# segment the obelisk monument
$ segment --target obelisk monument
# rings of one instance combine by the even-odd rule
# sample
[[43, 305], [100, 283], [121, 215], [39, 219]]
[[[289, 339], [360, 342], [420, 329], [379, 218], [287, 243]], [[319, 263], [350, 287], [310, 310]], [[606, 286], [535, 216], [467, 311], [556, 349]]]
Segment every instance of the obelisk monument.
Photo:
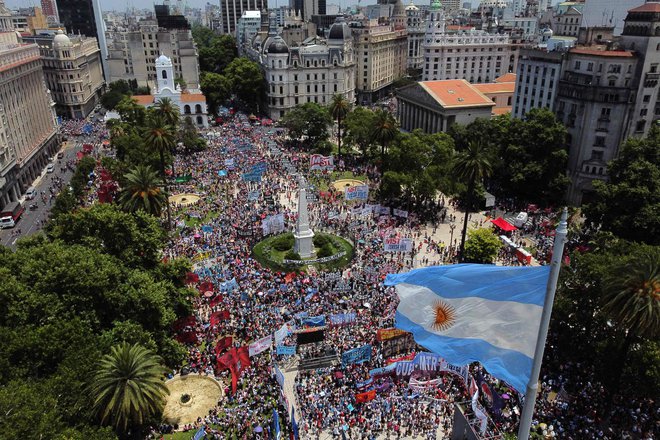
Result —
[[295, 240], [294, 247], [294, 251], [299, 254], [301, 258], [310, 258], [314, 253], [313, 239], [314, 233], [310, 228], [306, 192], [303, 179], [301, 179], [299, 186], [298, 211], [298, 216], [294, 233], [293, 233]]

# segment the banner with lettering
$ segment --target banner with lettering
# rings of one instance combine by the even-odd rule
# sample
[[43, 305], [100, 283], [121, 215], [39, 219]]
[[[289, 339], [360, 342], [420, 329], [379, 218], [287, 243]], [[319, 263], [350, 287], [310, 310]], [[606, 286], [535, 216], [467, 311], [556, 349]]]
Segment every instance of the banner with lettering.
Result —
[[320, 315], [318, 316], [310, 317], [304, 320], [303, 319], [302, 325], [306, 327], [322, 327], [326, 325], [325, 315]]
[[255, 191], [250, 191], [248, 194], [248, 201], [258, 201], [261, 195], [261, 191], [257, 190], [253, 190]]
[[278, 355], [291, 356], [296, 354], [296, 347], [295, 345], [293, 346], [277, 345], [276, 350], [276, 354]]
[[332, 326], [337, 326], [344, 325], [352, 323], [356, 321], [356, 315], [353, 311], [352, 313], [330, 315], [329, 319]]
[[262, 173], [257, 173], [251, 172], [249, 173], [243, 173], [242, 176], [242, 180], [248, 182], [261, 182], [262, 177]]
[[263, 235], [268, 235], [272, 233], [279, 233], [284, 231], [284, 214], [277, 214], [275, 215], [271, 215], [262, 220], [262, 227]]
[[272, 342], [272, 335], [267, 336], [262, 338], [256, 341], [249, 345], [249, 356], [251, 357], [261, 353], [271, 348]]
[[398, 209], [394, 208], [393, 211], [393, 215], [398, 217], [407, 218], [408, 218], [408, 211]]
[[384, 329], [378, 329], [377, 332], [376, 339], [379, 341], [383, 341], [401, 336], [409, 333], [401, 329], [393, 328], [386, 328]]
[[371, 360], [372, 348], [370, 344], [366, 344], [366, 345], [356, 348], [347, 351], [342, 354], [342, 363], [344, 366], [363, 362]]
[[384, 241], [384, 252], [411, 252], [413, 247], [413, 243], [412, 239], [408, 238], [398, 238], [395, 237], [391, 238], [386, 238]]
[[251, 167], [251, 173], [253, 173], [258, 174], [256, 173], [262, 174], [266, 171], [268, 166], [266, 162], [259, 162]]
[[357, 186], [347, 187], [345, 191], [345, 200], [368, 200], [368, 195], [369, 189], [368, 185], [359, 185]]
[[334, 159], [332, 155], [327, 157], [319, 154], [312, 154], [310, 157], [310, 170], [334, 170]]
[[285, 378], [281, 370], [276, 366], [274, 368], [276, 380], [282, 389], [284, 389], [284, 384]]
[[288, 324], [283, 324], [281, 328], [276, 331], [275, 330], [274, 337], [275, 343], [276, 345], [280, 345], [283, 340], [287, 337], [289, 333], [289, 329], [287, 325]]

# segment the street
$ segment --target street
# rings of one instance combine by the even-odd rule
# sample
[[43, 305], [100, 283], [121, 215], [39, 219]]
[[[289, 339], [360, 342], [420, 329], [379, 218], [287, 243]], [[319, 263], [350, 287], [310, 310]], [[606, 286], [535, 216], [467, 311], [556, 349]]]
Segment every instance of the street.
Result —
[[[82, 151], [82, 146], [86, 141], [87, 138], [83, 136], [77, 137], [69, 136], [69, 140], [64, 145], [62, 150], [64, 157], [60, 159], [55, 159], [54, 164], [54, 172], [47, 173], [45, 167], [42, 173], [31, 185], [37, 190], [37, 194], [33, 200], [25, 200], [25, 194], [19, 199], [22, 203], [25, 210], [20, 219], [14, 228], [0, 230], [0, 244], [10, 247], [14, 247], [17, 240], [19, 238], [31, 235], [42, 229], [43, 225], [48, 218], [51, 206], [49, 201], [50, 195], [49, 187], [53, 185], [55, 176], [61, 178], [63, 182], [63, 187], [68, 184], [74, 173], [67, 168], [64, 173], [60, 169], [66, 166], [67, 162], [72, 159], [75, 163], [77, 151]], [[30, 204], [37, 204], [37, 210], [29, 210]], [[47, 197], [45, 204], [42, 200], [41, 195], [43, 191]]]

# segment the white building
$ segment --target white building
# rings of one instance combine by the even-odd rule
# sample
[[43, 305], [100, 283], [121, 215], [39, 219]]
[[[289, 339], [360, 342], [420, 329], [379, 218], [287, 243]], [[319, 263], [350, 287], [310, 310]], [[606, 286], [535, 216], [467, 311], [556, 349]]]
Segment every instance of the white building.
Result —
[[426, 31], [425, 13], [411, 1], [405, 8], [406, 14], [406, 26], [408, 37], [408, 50], [407, 65], [408, 69], [422, 70], [424, 58], [422, 46], [424, 42]]
[[290, 48], [277, 32], [277, 17], [271, 13], [269, 20], [269, 34], [263, 41], [261, 35], [256, 35], [248, 52], [248, 56], [259, 63], [264, 71], [268, 86], [267, 93], [270, 117], [275, 120], [280, 119], [287, 111], [300, 104], [315, 102], [322, 105], [329, 104], [334, 94], [343, 94], [349, 102], [355, 102], [355, 64], [352, 34], [347, 24], [343, 22], [336, 23], [331, 27], [327, 41], [318, 37], [310, 37], [298, 46]]
[[206, 103], [206, 97], [201, 93], [190, 93], [182, 92], [180, 87], [174, 83], [174, 67], [171, 59], [164, 55], [160, 55], [155, 64], [157, 76], [157, 80], [156, 93], [149, 95], [136, 95], [132, 97], [137, 103], [146, 107], [150, 107], [157, 104], [162, 98], [170, 98], [174, 104], [178, 106], [182, 118], [190, 117], [195, 124], [199, 127], [208, 127], [208, 119]]
[[446, 33], [446, 21], [444, 12], [441, 8], [439, 0], [434, 0], [432, 4], [423, 47], [424, 55], [423, 77], [424, 81], [455, 79], [465, 79], [472, 83], [494, 82], [495, 79], [509, 72], [510, 65], [514, 64], [514, 58], [508, 36], [474, 30], [450, 35]]

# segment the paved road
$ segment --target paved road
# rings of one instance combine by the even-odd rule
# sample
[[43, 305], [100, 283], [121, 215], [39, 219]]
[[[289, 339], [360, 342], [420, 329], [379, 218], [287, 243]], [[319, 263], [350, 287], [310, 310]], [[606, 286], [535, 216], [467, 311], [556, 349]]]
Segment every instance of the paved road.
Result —
[[[61, 151], [64, 152], [64, 158], [55, 160], [55, 168], [53, 173], [46, 173], [46, 169], [42, 170], [42, 174], [33, 182], [32, 186], [36, 188], [38, 195], [32, 200], [25, 200], [24, 196], [20, 199], [23, 203], [25, 210], [21, 218], [13, 229], [8, 229], [0, 230], [0, 244], [5, 246], [14, 247], [17, 240], [19, 238], [31, 235], [41, 230], [42, 226], [41, 221], [47, 220], [51, 208], [48, 198], [45, 204], [42, 202], [41, 193], [43, 190], [49, 198], [49, 188], [53, 183], [55, 176], [63, 179], [64, 185], [68, 184], [74, 173], [68, 169], [63, 174], [60, 169], [66, 165], [67, 161], [76, 159], [76, 153], [82, 150], [82, 145], [86, 139], [82, 137], [69, 137], [69, 141], [65, 145]], [[31, 203], [37, 204], [38, 208], [33, 211], [28, 209]], [[20, 229], [20, 235], [16, 235]]]

